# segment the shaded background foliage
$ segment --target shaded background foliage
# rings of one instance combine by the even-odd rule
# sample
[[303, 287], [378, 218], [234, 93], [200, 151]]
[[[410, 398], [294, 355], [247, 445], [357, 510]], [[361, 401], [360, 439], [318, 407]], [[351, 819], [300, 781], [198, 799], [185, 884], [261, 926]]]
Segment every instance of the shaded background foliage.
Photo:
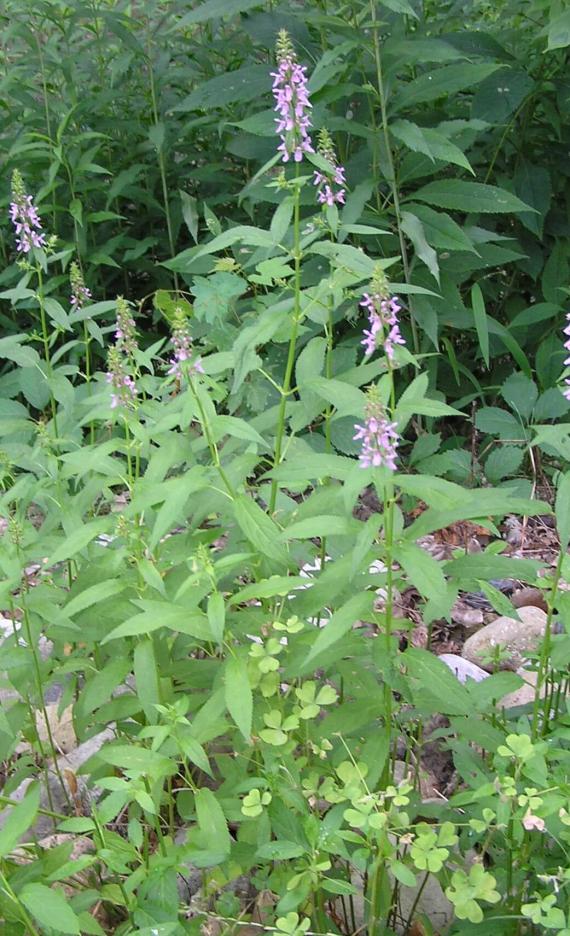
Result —
[[[36, 192], [46, 227], [58, 236], [65, 263], [77, 254], [95, 298], [102, 301], [120, 293], [140, 303], [148, 343], [164, 330], [156, 289], [189, 288], [197, 301], [196, 317], [217, 348], [230, 348], [249, 308], [248, 285], [235, 279], [244, 252], [232, 247], [235, 264], [208, 281], [199, 278], [215, 270], [215, 259], [194, 256], [194, 247], [237, 223], [266, 227], [283, 194], [256, 175], [276, 150], [269, 75], [277, 30], [287, 27], [309, 72], [314, 126], [329, 128], [346, 169], [350, 192], [341, 220], [379, 228], [383, 234], [353, 233], [349, 240], [373, 256], [393, 259], [390, 278], [424, 290], [410, 301], [416, 351], [428, 354], [431, 388], [461, 406], [496, 402], [497, 390], [514, 369], [535, 382], [539, 391], [551, 390], [536, 421], [564, 416], [568, 407], [555, 387], [564, 361], [558, 332], [567, 292], [569, 261], [568, 218], [569, 77], [566, 69], [569, 14], [548, 1], [432, 4], [394, 0], [378, 5], [359, 2], [290, 4], [210, 0], [196, 7], [186, 2], [38, 2], [7, 1], [2, 16], [2, 71], [0, 124], [6, 180], [12, 167], [24, 167], [28, 188]], [[24, 330], [27, 299], [12, 291], [20, 280], [9, 232], [4, 225], [1, 324], [5, 334]], [[443, 444], [455, 454], [442, 456], [437, 438], [426, 442], [415, 461], [431, 458], [430, 469], [467, 482], [472, 471], [462, 441], [450, 437]], [[337, 361], [354, 362], [358, 343], [355, 305], [343, 309]], [[51, 278], [51, 317], [63, 340], [69, 289], [64, 275]], [[519, 382], [516, 419], [527, 404], [535, 389]], [[307, 285], [321, 277], [324, 265], [314, 260], [303, 273]], [[12, 373], [0, 379], [0, 393], [11, 396], [19, 389]], [[91, 328], [100, 342], [113, 312], [108, 309]], [[268, 390], [249, 375], [255, 410]], [[477, 428], [500, 435], [489, 414]], [[305, 193], [307, 221], [315, 213]], [[350, 452], [349, 436], [336, 442]], [[7, 206], [7, 184], [0, 195]], [[248, 409], [243, 397], [234, 406]]]

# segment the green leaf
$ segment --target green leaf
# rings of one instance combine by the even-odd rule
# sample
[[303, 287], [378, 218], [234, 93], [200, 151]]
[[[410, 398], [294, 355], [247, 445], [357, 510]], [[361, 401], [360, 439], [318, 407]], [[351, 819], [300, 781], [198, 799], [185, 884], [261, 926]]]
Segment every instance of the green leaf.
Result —
[[560, 48], [564, 48], [570, 45], [570, 10], [567, 10], [554, 18], [547, 27], [548, 41], [547, 51]]
[[570, 542], [570, 472], [566, 472], [562, 477], [558, 485], [555, 506], [555, 512], [561, 548], [564, 553]]
[[527, 421], [530, 417], [538, 397], [538, 389], [534, 381], [523, 374], [514, 373], [503, 382], [500, 392], [503, 398], [516, 414]]
[[307, 657], [307, 663], [312, 661], [341, 639], [363, 616], [367, 619], [372, 612], [374, 596], [371, 592], [363, 592], [352, 597], [337, 611], [333, 615], [326, 625], [320, 631]]
[[208, 599], [207, 611], [208, 621], [212, 635], [218, 644], [222, 644], [225, 626], [225, 605], [223, 595], [217, 591], [211, 594]]
[[526, 212], [534, 210], [511, 193], [501, 188], [481, 183], [465, 181], [458, 179], [448, 179], [429, 183], [414, 193], [414, 199], [444, 208], [460, 211], [466, 213], [515, 213]]
[[453, 94], [466, 89], [470, 89], [500, 67], [498, 64], [464, 64], [444, 66], [422, 74], [401, 88], [394, 100], [393, 108], [396, 112], [428, 101], [433, 101], [446, 95]]
[[225, 816], [221, 807], [212, 791], [204, 787], [195, 792], [195, 803], [199, 828], [204, 837], [205, 843], [215, 843], [216, 849], [225, 854], [230, 855], [231, 840]]
[[270, 91], [271, 81], [269, 70], [266, 65], [251, 64], [243, 66], [235, 70], [227, 71], [203, 83], [172, 109], [175, 111], [210, 110], [261, 99]]
[[146, 775], [165, 776], [177, 773], [178, 767], [174, 760], [149, 749], [131, 744], [116, 744], [114, 745], [106, 745], [98, 752], [97, 757], [106, 763], [118, 768], [130, 771], [138, 775]]
[[196, 198], [183, 190], [179, 190], [179, 194], [181, 199], [183, 219], [195, 243], [198, 243], [198, 227], [199, 217]]
[[[24, 798], [17, 806], [11, 807], [9, 812], [5, 815], [0, 832], [0, 858], [5, 858], [16, 846], [24, 834], [34, 822], [40, 806], [40, 788], [38, 784], [33, 784], [27, 792]], [[3, 807], [3, 812], [8, 808]]]
[[525, 430], [519, 421], [510, 413], [497, 407], [484, 407], [476, 412], [475, 423], [476, 427], [482, 432], [498, 436], [503, 439], [508, 439], [512, 441], [525, 441]]
[[416, 254], [428, 268], [433, 276], [439, 284], [440, 279], [438, 259], [435, 250], [428, 244], [422, 222], [417, 216], [407, 211], [402, 211], [402, 219], [401, 228], [411, 241], [414, 247]]
[[153, 642], [150, 637], [139, 642], [135, 648], [133, 658], [134, 675], [136, 680], [137, 694], [148, 722], [153, 725], [156, 721], [157, 712], [155, 706], [160, 701], [160, 694], [159, 677]]
[[40, 883], [28, 883], [20, 890], [18, 895], [19, 899], [41, 925], [62, 934], [80, 934], [80, 927], [78, 918], [63, 891], [50, 888]]
[[144, 605], [146, 609], [125, 621], [113, 630], [102, 640], [103, 644], [121, 637], [146, 635], [162, 627], [185, 634], [200, 640], [208, 640], [212, 637], [206, 616], [203, 612], [195, 610], [188, 610], [168, 602], [162, 601], [144, 601]]
[[289, 557], [280, 540], [281, 534], [278, 526], [252, 498], [245, 495], [240, 495], [234, 499], [232, 504], [234, 515], [239, 527], [255, 549], [259, 550], [262, 555], [281, 565], [288, 565]]
[[520, 468], [524, 457], [524, 449], [512, 445], [506, 446], [496, 447], [490, 454], [485, 462], [485, 475], [488, 481], [492, 484], [496, 484], [504, 478], [514, 476]]
[[65, 560], [74, 557], [80, 552], [97, 536], [108, 529], [109, 523], [107, 519], [100, 519], [86, 524], [78, 528], [66, 536], [65, 540], [48, 559], [48, 565], [52, 566]]
[[475, 325], [479, 341], [479, 345], [483, 359], [488, 370], [489, 368], [489, 335], [487, 317], [483, 295], [479, 286], [476, 282], [471, 289], [471, 299]]
[[421, 152], [433, 161], [438, 160], [458, 165], [474, 174], [471, 164], [461, 149], [453, 143], [442, 133], [430, 128], [421, 128], [417, 125], [407, 120], [396, 120], [389, 126], [392, 134], [414, 152]]
[[289, 860], [300, 857], [304, 854], [305, 850], [303, 846], [294, 842], [280, 840], [266, 843], [259, 848], [256, 853], [256, 857], [263, 860], [280, 861]]
[[233, 17], [256, 6], [260, 6], [260, 0], [207, 0], [176, 21], [175, 27], [176, 31], [184, 29], [188, 26], [227, 16]]
[[114, 579], [95, 584], [84, 589], [73, 597], [63, 608], [67, 617], [72, 617], [86, 609], [111, 597], [120, 593], [126, 586], [127, 583]]
[[425, 550], [410, 542], [401, 542], [394, 547], [394, 557], [404, 570], [407, 576], [423, 597], [437, 599], [446, 589], [446, 584], [441, 565]]
[[500, 68], [481, 82], [475, 94], [472, 103], [471, 113], [474, 118], [482, 119], [492, 125], [504, 125], [534, 88], [534, 80], [525, 70], [510, 66]]
[[247, 743], [251, 740], [253, 710], [253, 698], [248, 676], [247, 662], [239, 657], [229, 657], [226, 662], [224, 670], [224, 681], [226, 706], [231, 716]]
[[359, 530], [359, 523], [346, 518], [326, 515], [321, 516], [317, 515], [294, 523], [287, 527], [281, 535], [282, 540], [299, 539], [310, 539], [316, 537], [341, 536], [352, 535]]
[[534, 583], [539, 570], [543, 567], [542, 563], [531, 560], [516, 559], [488, 552], [488, 553], [475, 553], [450, 560], [445, 563], [445, 571], [447, 575], [460, 581], [507, 579], [519, 579], [525, 582]]
[[271, 577], [246, 586], [229, 598], [229, 603], [234, 604], [238, 604], [256, 598], [268, 598], [278, 596], [285, 596], [299, 587], [307, 588], [310, 584], [310, 580], [303, 576], [271, 576]]
[[426, 205], [421, 205], [409, 202], [407, 208], [416, 215], [422, 222], [427, 240], [433, 246], [442, 250], [465, 251], [477, 253], [475, 246], [465, 232], [448, 214], [437, 212]]
[[514, 179], [516, 194], [535, 209], [534, 213], [520, 214], [520, 222], [538, 237], [542, 239], [545, 218], [550, 206], [552, 194], [552, 189], [550, 175], [547, 169], [543, 166], [536, 166], [523, 159], [518, 164]]
[[465, 687], [459, 682], [446, 665], [430, 652], [415, 648], [409, 648], [401, 657], [407, 668], [408, 674], [418, 683], [412, 688], [414, 700], [420, 709], [429, 713], [436, 711], [446, 715], [472, 715], [472, 703], [468, 692]]

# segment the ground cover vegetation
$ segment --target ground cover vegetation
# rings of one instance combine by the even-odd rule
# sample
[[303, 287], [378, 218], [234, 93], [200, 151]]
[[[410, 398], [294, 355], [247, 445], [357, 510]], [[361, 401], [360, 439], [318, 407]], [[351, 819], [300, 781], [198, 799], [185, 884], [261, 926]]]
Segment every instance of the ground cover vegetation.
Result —
[[4, 936], [236, 934], [409, 936], [570, 934], [570, 791], [569, 776], [570, 542], [569, 95], [570, 12], [553, 0], [499, 2], [206, 0], [5, 0], [0, 15], [2, 182], [0, 236], [0, 699], [0, 918]]

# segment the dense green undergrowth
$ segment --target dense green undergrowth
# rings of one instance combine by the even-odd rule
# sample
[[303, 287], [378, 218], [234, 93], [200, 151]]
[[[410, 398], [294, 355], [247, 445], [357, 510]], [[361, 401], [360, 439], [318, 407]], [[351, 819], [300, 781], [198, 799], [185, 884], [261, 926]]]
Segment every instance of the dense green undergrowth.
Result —
[[[1, 762], [0, 917], [5, 936], [72, 933], [158, 936], [275, 931], [282, 936], [313, 934], [529, 936], [547, 931], [568, 936], [570, 567], [570, 429], [564, 325], [568, 293], [568, 14], [559, 3], [361, 3], [152, 2], [7, 1], [0, 14], [5, 223], [1, 224], [0, 371]], [[538, 587], [547, 609], [542, 643], [525, 661], [536, 685], [534, 700], [514, 709], [500, 704], [524, 679], [501, 667], [482, 681], [461, 683], [434, 652], [434, 629], [445, 627], [459, 594], [481, 593], [497, 615], [518, 615], [499, 585], [505, 580]], [[489, 533], [483, 551], [454, 548], [439, 562], [428, 548], [430, 535], [467, 520]], [[531, 531], [538, 516], [556, 541], [550, 552], [507, 543], [505, 518]], [[436, 748], [447, 764], [432, 796], [425, 793], [425, 751]], [[79, 753], [62, 754], [55, 714], [70, 716]], [[448, 899], [444, 921], [422, 900], [434, 887]], [[425, 627], [424, 646], [414, 646], [413, 623]], [[412, 594], [414, 612], [403, 617], [402, 596]]]

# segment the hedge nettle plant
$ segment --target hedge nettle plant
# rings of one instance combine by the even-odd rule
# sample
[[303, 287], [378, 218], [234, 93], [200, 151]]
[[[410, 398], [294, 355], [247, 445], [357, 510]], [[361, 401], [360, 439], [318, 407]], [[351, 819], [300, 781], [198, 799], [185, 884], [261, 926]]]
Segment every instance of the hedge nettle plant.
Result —
[[[2, 596], [15, 630], [0, 648], [0, 666], [16, 696], [0, 719], [0, 749], [8, 770], [1, 800], [8, 812], [0, 833], [0, 912], [8, 935], [61, 933], [196, 933], [215, 919], [230, 930], [250, 921], [282, 934], [435, 932], [423, 896], [435, 881], [451, 905], [450, 933], [530, 934], [533, 927], [569, 933], [567, 853], [569, 814], [567, 734], [568, 635], [554, 633], [554, 615], [567, 616], [570, 475], [559, 473], [555, 515], [562, 552], [553, 574], [539, 579], [541, 562], [504, 556], [500, 538], [485, 551], [436, 562], [417, 540], [459, 520], [495, 521], [509, 514], [531, 516], [552, 512], [548, 504], [520, 497], [515, 486], [474, 490], [406, 468], [410, 444], [430, 450], [436, 420], [460, 418], [470, 398], [450, 407], [433, 388], [430, 354], [403, 338], [411, 332], [410, 297], [431, 301], [434, 287], [411, 282], [407, 259], [403, 284], [387, 279], [399, 259], [361, 248], [361, 239], [379, 234], [375, 216], [358, 225], [343, 159], [349, 142], [319, 126], [311, 108], [310, 78], [287, 31], [280, 32], [273, 75], [278, 142], [264, 173], [247, 184], [263, 184], [276, 207], [266, 227], [243, 223], [225, 228], [210, 214], [211, 237], [165, 265], [190, 287], [153, 291], [153, 309], [169, 323], [170, 340], [144, 332], [148, 303], [98, 298], [80, 257], [43, 234], [38, 211], [16, 172], [11, 213], [23, 275], [10, 298], [39, 313], [43, 361], [25, 335], [4, 339], [7, 357], [25, 370], [40, 369], [43, 384], [31, 390], [28, 375], [5, 401], [4, 465], [0, 512], [8, 524], [1, 543]], [[432, 652], [405, 644], [406, 623], [397, 613], [398, 596], [413, 586], [426, 624], [447, 618], [459, 591], [484, 589], [501, 614], [507, 600], [488, 583], [500, 576], [545, 587], [548, 605], [546, 634], [536, 661], [535, 703], [513, 713], [499, 702], [524, 681], [506, 671], [464, 686]], [[35, 709], [50, 723], [44, 693], [57, 685], [61, 712], [70, 706], [80, 742], [111, 728], [84, 768], [97, 792], [81, 798], [81, 779], [57, 757], [57, 739], [41, 740]], [[406, 233], [422, 261], [435, 270], [422, 224], [456, 240], [464, 229], [425, 206], [402, 213], [393, 176], [399, 244]], [[446, 750], [456, 778], [442, 797], [425, 796], [424, 741]], [[373, 156], [393, 171], [376, 11], [372, 9], [379, 114], [388, 145]], [[38, 816], [72, 837], [55, 847], [36, 835]], [[483, 185], [480, 198], [503, 197], [515, 212], [529, 209], [508, 192]], [[246, 875], [258, 897], [241, 903], [230, 885]], [[484, 359], [489, 353], [488, 320], [479, 314], [476, 327]], [[72, 857], [74, 835], [92, 843], [80, 860]], [[421, 499], [427, 508], [406, 524], [404, 510]], [[52, 296], [70, 282], [69, 312]], [[375, 496], [375, 509], [362, 516], [362, 492]], [[219, 309], [236, 320], [228, 343]], [[428, 149], [447, 143], [425, 127]], [[183, 882], [199, 872], [199, 896]], [[23, 736], [34, 755], [16, 756]], [[41, 415], [48, 404], [53, 431], [46, 430]], [[477, 228], [482, 252], [490, 232]], [[410, 137], [401, 119], [393, 134]], [[108, 372], [97, 369], [105, 346]], [[32, 780], [24, 799], [19, 783]]]

